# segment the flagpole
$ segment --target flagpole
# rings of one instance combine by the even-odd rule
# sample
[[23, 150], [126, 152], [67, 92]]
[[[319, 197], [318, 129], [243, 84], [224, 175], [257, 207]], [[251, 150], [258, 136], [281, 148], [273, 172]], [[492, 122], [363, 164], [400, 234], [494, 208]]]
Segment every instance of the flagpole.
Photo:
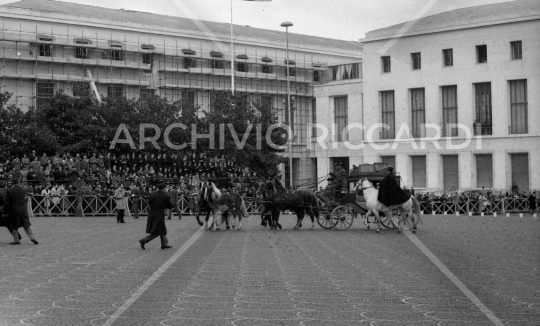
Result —
[[231, 21], [230, 27], [231, 31], [231, 42], [230, 40], [231, 46], [231, 91], [234, 95], [235, 87], [234, 68], [234, 53], [233, 34], [233, 0], [230, 1]]

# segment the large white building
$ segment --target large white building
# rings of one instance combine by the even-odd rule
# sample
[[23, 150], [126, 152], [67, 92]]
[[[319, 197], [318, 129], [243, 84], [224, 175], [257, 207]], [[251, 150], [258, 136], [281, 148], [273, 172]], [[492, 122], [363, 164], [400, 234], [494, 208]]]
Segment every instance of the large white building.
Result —
[[[235, 92], [243, 94], [251, 101], [272, 101], [277, 120], [287, 122], [286, 97], [287, 93], [286, 58], [286, 40], [285, 29], [281, 32], [234, 25], [234, 66], [231, 67], [230, 25], [228, 24], [124, 10], [117, 10], [57, 1], [25, 0], [0, 6], [1, 31], [0, 36], [0, 90], [12, 92], [14, 96], [9, 104], [15, 104], [25, 110], [32, 106], [39, 106], [57, 90], [77, 96], [91, 91], [90, 86], [95, 84], [98, 94], [111, 97], [122, 96], [137, 98], [153, 93], [172, 100], [184, 99], [200, 106], [200, 111], [209, 110], [212, 97], [217, 91], [231, 89], [231, 71], [235, 76]], [[289, 58], [291, 93], [294, 98], [293, 125], [296, 135], [293, 153], [293, 176], [295, 185], [313, 182], [316, 166], [313, 151], [308, 151], [305, 143], [307, 126], [313, 119], [313, 86], [327, 82], [332, 76], [329, 66], [360, 60], [361, 44], [353, 42], [289, 33]]]
[[[383, 161], [392, 164], [400, 174], [406, 186], [428, 191], [481, 188], [509, 190], [515, 181], [520, 190], [540, 189], [540, 0], [523, 0], [519, 1], [466, 8], [442, 13], [367, 33], [363, 42], [363, 79], [353, 84], [316, 86], [318, 123], [338, 124], [332, 105], [342, 97], [352, 98], [347, 107], [349, 123], [356, 122], [365, 126], [364, 130], [357, 128], [351, 129], [348, 136], [354, 146], [360, 138], [366, 143], [364, 149], [350, 150], [342, 140], [331, 152], [317, 150], [319, 178], [331, 171], [331, 163], [338, 157], [349, 158], [348, 166]], [[319, 103], [332, 112], [323, 118]], [[429, 140], [438, 136], [440, 140], [435, 143]], [[384, 129], [376, 124], [388, 125]]]

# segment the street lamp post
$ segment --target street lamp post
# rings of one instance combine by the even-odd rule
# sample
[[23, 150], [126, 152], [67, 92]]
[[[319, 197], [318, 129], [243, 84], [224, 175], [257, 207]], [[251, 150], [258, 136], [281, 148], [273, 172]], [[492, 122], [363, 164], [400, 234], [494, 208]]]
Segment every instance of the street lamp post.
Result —
[[294, 25], [290, 22], [283, 22], [280, 27], [286, 27], [286, 69], [287, 91], [287, 101], [286, 105], [288, 110], [289, 132], [290, 130], [289, 141], [289, 179], [290, 189], [293, 189], [293, 170], [292, 143], [294, 138], [292, 130], [292, 109], [290, 92], [289, 59], [289, 55], [288, 32], [288, 28]]

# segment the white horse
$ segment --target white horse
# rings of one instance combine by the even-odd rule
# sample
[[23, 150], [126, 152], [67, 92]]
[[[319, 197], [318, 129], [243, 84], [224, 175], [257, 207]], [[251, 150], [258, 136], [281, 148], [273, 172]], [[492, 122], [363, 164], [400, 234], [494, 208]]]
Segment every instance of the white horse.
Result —
[[226, 210], [232, 217], [232, 227], [234, 230], [236, 217], [238, 217], [238, 226], [237, 230], [241, 231], [242, 227], [241, 222], [243, 217], [249, 217], [245, 203], [242, 197], [238, 193], [224, 194], [216, 187], [214, 183], [210, 183], [212, 190], [210, 195], [212, 200], [207, 203], [213, 212], [207, 224], [210, 230], [214, 231], [214, 223], [215, 225], [215, 231], [220, 230], [221, 220], [222, 215]]
[[[399, 209], [401, 213], [401, 217], [396, 227], [398, 228], [398, 233], [401, 233], [403, 229], [403, 220], [406, 215], [411, 216], [413, 220], [413, 225], [412, 232], [416, 233], [417, 225], [420, 220], [420, 205], [418, 201], [414, 196], [410, 196], [409, 200], [400, 205], [387, 206], [378, 201], [378, 196], [379, 190], [366, 178], [361, 178], [354, 190], [362, 190], [365, 198], [368, 211], [364, 217], [367, 223], [367, 219], [372, 212], [375, 216], [378, 224], [377, 233], [379, 233], [381, 228], [379, 213], [382, 212], [389, 217], [390, 221], [394, 224], [392, 217], [392, 211], [395, 209]], [[414, 219], [413, 206], [418, 216], [418, 219]]]

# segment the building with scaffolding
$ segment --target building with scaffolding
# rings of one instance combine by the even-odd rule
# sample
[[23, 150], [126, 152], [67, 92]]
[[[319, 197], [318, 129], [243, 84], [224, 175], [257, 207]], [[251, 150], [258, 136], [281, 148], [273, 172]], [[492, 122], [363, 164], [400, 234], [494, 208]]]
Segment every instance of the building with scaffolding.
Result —
[[97, 96], [137, 98], [155, 94], [173, 101], [183, 99], [199, 106], [201, 111], [210, 111], [213, 96], [219, 91], [231, 89], [231, 71], [235, 76], [235, 92], [243, 94], [251, 101], [267, 101], [272, 103], [277, 121], [288, 122], [286, 66], [288, 63], [291, 94], [294, 98], [291, 122], [295, 133], [293, 149], [293, 181], [296, 186], [304, 186], [315, 181], [317, 163], [314, 152], [307, 149], [308, 124], [316, 120], [314, 86], [336, 79], [333, 66], [354, 62], [357, 76], [361, 74], [361, 47], [360, 43], [289, 33], [289, 61], [286, 60], [285, 33], [242, 26], [234, 26], [234, 65], [231, 64], [230, 25], [228, 24], [124, 10], [118, 10], [56, 1], [24, 0], [0, 6], [1, 29], [0, 42], [0, 88], [14, 94], [9, 104], [15, 104], [24, 110], [34, 106], [39, 107], [59, 89], [72, 96], [81, 96], [91, 92]]

